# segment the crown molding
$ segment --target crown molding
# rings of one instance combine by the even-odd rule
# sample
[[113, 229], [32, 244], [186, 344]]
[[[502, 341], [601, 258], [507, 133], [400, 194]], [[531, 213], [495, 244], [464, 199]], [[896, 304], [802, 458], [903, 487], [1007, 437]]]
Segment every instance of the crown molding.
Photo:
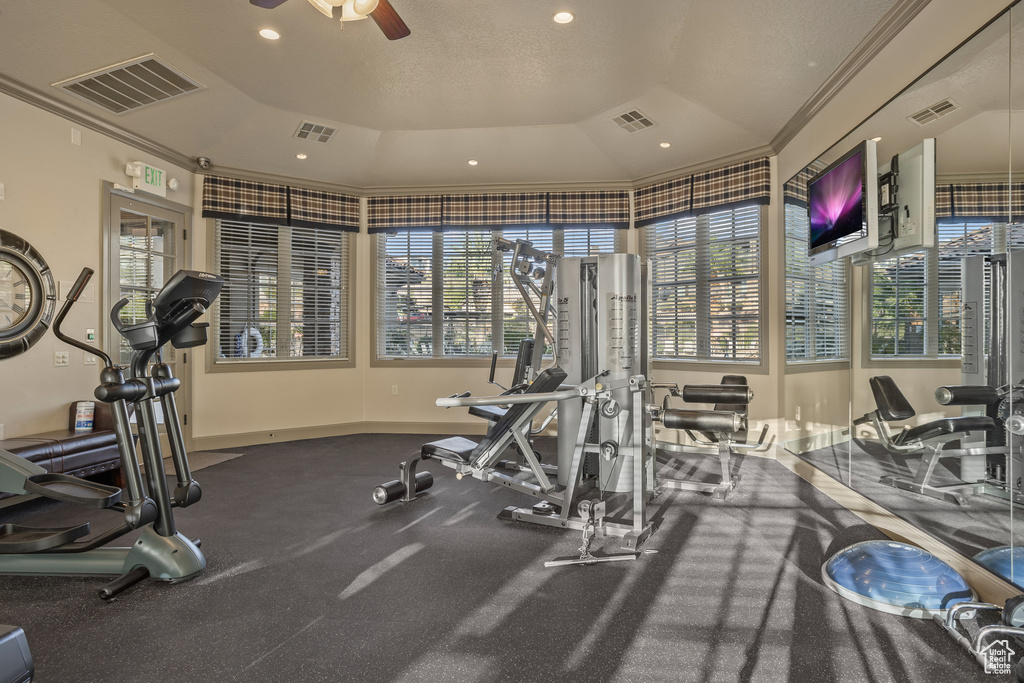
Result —
[[195, 158], [183, 154], [151, 140], [135, 134], [116, 124], [110, 123], [75, 106], [65, 102], [6, 75], [0, 73], [0, 92], [38, 108], [135, 148], [156, 158], [194, 172], [198, 169]]
[[929, 4], [930, 0], [898, 0], [857, 46], [772, 139], [770, 147], [777, 151], [785, 147], [873, 58]]

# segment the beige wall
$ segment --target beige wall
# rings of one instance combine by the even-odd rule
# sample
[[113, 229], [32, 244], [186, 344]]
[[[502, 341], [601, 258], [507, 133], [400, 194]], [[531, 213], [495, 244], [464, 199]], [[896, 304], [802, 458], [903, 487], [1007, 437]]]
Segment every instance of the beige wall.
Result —
[[[78, 303], [64, 326], [69, 335], [81, 337], [89, 326], [102, 335], [102, 317], [112, 304], [102, 300], [102, 182], [128, 183], [124, 170], [127, 161], [141, 160], [154, 164], [182, 182], [178, 192], [168, 191], [168, 199], [191, 205], [194, 180], [192, 173], [146, 156], [125, 145], [4, 95], [0, 95], [0, 180], [5, 186], [5, 199], [0, 204], [0, 228], [19, 235], [35, 246], [46, 260], [56, 280], [74, 282], [84, 265], [95, 269], [92, 301]], [[71, 349], [69, 367], [53, 368], [53, 351], [71, 348], [48, 332], [33, 348], [14, 358], [0, 361], [0, 420], [7, 438], [56, 428], [66, 424], [68, 404], [73, 400], [90, 399], [98, 377], [97, 366], [84, 366], [84, 352]], [[72, 145], [72, 128], [80, 130], [81, 145]]]
[[[238, 372], [208, 372], [203, 362], [192, 364], [193, 405], [190, 421], [197, 446], [209, 447], [351, 431], [403, 430], [478, 431], [481, 423], [462, 411], [435, 408], [434, 398], [470, 389], [476, 395], [491, 393], [484, 367], [409, 368], [398, 363], [381, 368], [370, 365], [371, 272], [369, 267], [372, 237], [363, 232], [355, 236], [355, 368]], [[773, 201], [769, 211], [766, 248], [767, 374], [746, 373], [756, 395], [751, 414], [754, 429], [767, 422], [778, 441], [828, 431], [849, 409], [850, 379], [859, 385], [862, 379], [827, 373], [784, 374], [783, 312], [784, 280], [783, 231], [780, 182], [800, 169], [1004, 7], [1003, 0], [932, 0], [910, 26], [773, 159]], [[71, 123], [0, 94], [0, 181], [6, 185], [6, 200], [0, 203], [0, 227], [28, 238], [45, 256], [58, 279], [72, 281], [84, 264], [101, 271], [102, 181], [125, 183], [124, 163], [136, 158], [166, 168], [183, 182], [168, 198], [194, 207], [193, 266], [215, 270], [207, 250], [212, 221], [200, 218], [200, 179], [89, 130], [81, 130], [82, 146], [71, 145]], [[63, 425], [68, 401], [89, 397], [96, 380], [95, 368], [83, 366], [81, 354], [73, 351], [71, 368], [53, 368], [52, 352], [65, 346], [49, 334], [26, 354], [0, 362], [0, 420], [10, 437]], [[102, 331], [101, 316], [112, 304], [97, 298], [79, 306], [69, 321], [69, 332], [79, 334], [88, 326]], [[717, 383], [723, 373], [743, 372], [726, 366], [719, 372], [661, 371], [655, 379], [683, 383]], [[636, 231], [630, 235], [631, 252], [638, 250]]]

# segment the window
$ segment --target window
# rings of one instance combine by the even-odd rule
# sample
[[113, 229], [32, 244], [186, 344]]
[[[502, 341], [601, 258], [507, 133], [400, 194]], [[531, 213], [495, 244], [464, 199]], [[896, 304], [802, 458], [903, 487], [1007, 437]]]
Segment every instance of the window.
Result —
[[[146, 320], [146, 305], [182, 264], [185, 215], [170, 208], [110, 194], [110, 255], [118, 260], [108, 268], [108, 295], [115, 303], [123, 298], [129, 301], [119, 313], [120, 319], [128, 325]], [[116, 331], [111, 323], [107, 323], [108, 349], [119, 364], [128, 365], [133, 351], [127, 341]], [[177, 358], [173, 346], [167, 344], [162, 351], [162, 361], [173, 364]]]
[[377, 234], [377, 355], [381, 358], [411, 357], [448, 358], [489, 356], [495, 349], [504, 357], [515, 357], [520, 339], [534, 336], [535, 323], [520, 295], [507, 276], [510, 254], [504, 254], [504, 264], [491, 248], [494, 237], [528, 240], [538, 249], [566, 256], [582, 256], [615, 251], [622, 248], [623, 231], [612, 228], [561, 230], [536, 229], [480, 230], [434, 232], [415, 231]]
[[873, 359], [896, 358], [956, 358], [960, 357], [961, 260], [964, 256], [992, 253], [994, 240], [1005, 240], [1006, 225], [982, 220], [944, 219], [937, 222], [937, 248], [915, 252], [873, 264], [871, 275], [871, 355]]
[[651, 261], [652, 300], [651, 319], [655, 359], [675, 359], [709, 361], [759, 362], [761, 358], [760, 249], [761, 206], [752, 204], [735, 208], [679, 218], [649, 225], [645, 229], [646, 255]]
[[220, 219], [216, 225], [216, 262], [226, 282], [218, 301], [215, 336], [217, 343], [216, 362], [258, 362], [315, 359], [347, 360], [350, 354], [349, 325], [349, 235], [334, 229], [278, 226]]
[[807, 250], [809, 222], [806, 206], [787, 203], [785, 207], [786, 242], [786, 313], [785, 326], [787, 363], [849, 361], [848, 284], [846, 259], [841, 259], [817, 266], [810, 266]]

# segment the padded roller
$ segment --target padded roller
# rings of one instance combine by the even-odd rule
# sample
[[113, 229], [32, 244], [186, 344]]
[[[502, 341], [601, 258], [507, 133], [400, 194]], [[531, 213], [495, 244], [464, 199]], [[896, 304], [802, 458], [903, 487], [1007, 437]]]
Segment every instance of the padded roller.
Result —
[[[405, 487], [401, 481], [397, 480], [393, 480], [382, 484], [374, 489], [372, 495], [373, 501], [379, 505], [382, 505], [402, 498], [405, 493]], [[416, 473], [415, 478], [415, 493], [419, 493], [432, 487], [434, 481], [431, 473], [425, 471]]]
[[954, 386], [942, 386], [935, 390], [936, 401], [942, 405], [992, 405], [1001, 400], [996, 389], [989, 386], [952, 385]]
[[687, 385], [682, 388], [682, 397], [685, 402], [700, 403], [746, 405], [752, 401], [753, 395], [748, 385]]
[[666, 428], [674, 429], [729, 434], [744, 430], [746, 426], [745, 421], [738, 413], [725, 411], [709, 411], [668, 409], [663, 412], [662, 421]]

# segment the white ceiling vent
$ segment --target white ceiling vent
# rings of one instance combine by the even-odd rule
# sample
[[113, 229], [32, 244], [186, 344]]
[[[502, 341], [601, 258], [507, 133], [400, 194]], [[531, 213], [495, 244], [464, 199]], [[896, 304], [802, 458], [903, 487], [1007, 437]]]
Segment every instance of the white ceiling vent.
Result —
[[950, 99], [945, 99], [930, 106], [907, 117], [910, 120], [919, 126], [922, 126], [933, 121], [958, 109], [960, 106]]
[[335, 128], [306, 121], [303, 121], [296, 132], [294, 137], [301, 139], [306, 139], [314, 142], [325, 143], [329, 142], [336, 131]]
[[635, 133], [657, 125], [645, 115], [637, 110], [631, 110], [613, 117], [610, 119], [623, 129], [630, 133]]
[[52, 84], [77, 97], [115, 113], [121, 113], [184, 95], [203, 88], [198, 83], [153, 54], [145, 56]]

